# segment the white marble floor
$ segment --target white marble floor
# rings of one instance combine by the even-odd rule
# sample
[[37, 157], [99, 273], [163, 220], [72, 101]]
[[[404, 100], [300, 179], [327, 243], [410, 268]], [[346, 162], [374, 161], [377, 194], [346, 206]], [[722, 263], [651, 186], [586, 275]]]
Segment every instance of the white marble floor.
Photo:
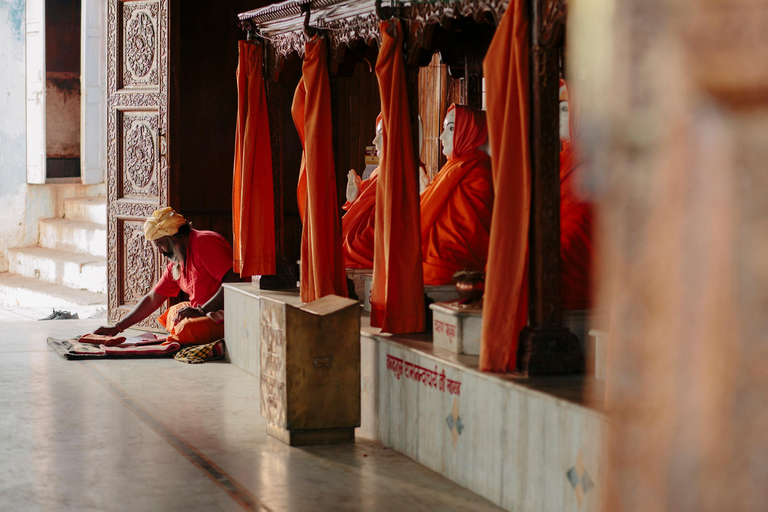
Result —
[[339, 511], [500, 510], [491, 503], [385, 446], [359, 436], [355, 445], [291, 448], [267, 436], [258, 411], [258, 385], [254, 377], [223, 361], [192, 366], [169, 359], [133, 360], [65, 361], [45, 344], [48, 336], [64, 338], [93, 330], [105, 319], [38, 321], [38, 311], [0, 312], [0, 510], [152, 511], [241, 510], [291, 511]]

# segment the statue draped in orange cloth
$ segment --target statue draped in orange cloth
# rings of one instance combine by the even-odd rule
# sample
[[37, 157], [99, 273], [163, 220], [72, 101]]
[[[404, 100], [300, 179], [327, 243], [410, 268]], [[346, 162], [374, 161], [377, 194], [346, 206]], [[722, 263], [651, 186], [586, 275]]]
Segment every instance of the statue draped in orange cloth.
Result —
[[591, 305], [591, 271], [593, 255], [592, 236], [592, 222], [593, 208], [591, 204], [583, 199], [578, 190], [578, 173], [581, 163], [577, 149], [572, 141], [576, 120], [573, 110], [569, 112], [569, 101], [566, 83], [561, 80], [560, 95], [560, 135], [562, 146], [560, 157], [561, 201], [560, 205], [561, 251], [561, 292], [563, 310], [576, 310], [589, 309]]
[[490, 156], [482, 149], [487, 148], [488, 136], [484, 112], [467, 106], [452, 105], [446, 115], [443, 132], [440, 137], [444, 147], [443, 152], [449, 159], [421, 196], [421, 224], [424, 285], [441, 285], [451, 283], [454, 272], [465, 269], [484, 271], [487, 260], [493, 197], [493, 191]]
[[[348, 176], [348, 183], [346, 193], [347, 201], [342, 208], [347, 212], [342, 218], [342, 233], [343, 249], [346, 268], [357, 268], [368, 269], [373, 268], [375, 220], [376, 184], [378, 180], [378, 166], [365, 181], [361, 181], [355, 170], [350, 170]], [[376, 121], [376, 136], [372, 142], [376, 148], [377, 154], [381, 155], [383, 147], [383, 127], [380, 113]], [[425, 168], [421, 163], [419, 180], [421, 191], [425, 190], [429, 182]], [[422, 142], [421, 123], [419, 118], [419, 138], [420, 148]]]
[[[361, 268], [368, 269], [373, 268], [376, 186], [378, 179], [378, 166], [366, 180], [362, 181], [353, 170], [349, 170], [349, 181], [347, 189], [347, 202], [342, 206], [346, 212], [342, 218], [342, 245], [346, 268]], [[376, 135], [373, 141], [378, 153], [381, 154], [383, 129], [380, 113], [376, 121]]]

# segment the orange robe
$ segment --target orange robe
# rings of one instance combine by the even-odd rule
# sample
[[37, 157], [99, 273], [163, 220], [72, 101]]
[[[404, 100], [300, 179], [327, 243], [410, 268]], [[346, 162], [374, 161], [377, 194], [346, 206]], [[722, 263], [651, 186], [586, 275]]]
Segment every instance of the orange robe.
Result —
[[374, 249], [375, 215], [376, 193], [378, 178], [378, 167], [368, 179], [362, 182], [359, 195], [355, 201], [346, 203], [342, 208], [348, 212], [342, 217], [342, 242], [346, 268], [373, 269]]
[[529, 57], [528, 30], [524, 0], [511, 0], [490, 45], [483, 64], [485, 79], [490, 144], [493, 152], [493, 180], [496, 202], [494, 207], [486, 278], [480, 354], [480, 370], [502, 372], [516, 369], [519, 334], [527, 322], [527, 261], [531, 190], [529, 135]]
[[487, 154], [478, 149], [470, 153], [448, 161], [421, 196], [421, 222], [424, 283], [428, 285], [451, 284], [454, 272], [465, 269], [484, 271], [487, 260], [493, 200], [493, 192], [491, 174], [491, 161]]
[[263, 74], [263, 46], [240, 40], [239, 45], [239, 62], [237, 70], [238, 105], [232, 199], [233, 225], [233, 269], [243, 277], [255, 275], [269, 275], [275, 273], [275, 233], [271, 147], [267, 108]]
[[304, 150], [300, 175], [300, 183], [305, 182], [306, 197], [299, 193], [299, 207], [304, 210], [301, 249], [300, 297], [302, 301], [309, 302], [330, 294], [347, 297], [346, 276], [344, 272], [336, 187], [335, 168], [332, 150], [332, 130], [330, 104], [330, 87], [327, 65], [326, 38], [316, 37], [306, 43], [301, 79], [295, 94], [292, 109], [293, 118], [303, 142]]
[[379, 23], [382, 40], [376, 65], [376, 72], [380, 90], [383, 131], [383, 144], [379, 174], [376, 186], [373, 276], [371, 294], [371, 324], [389, 333], [405, 333], [422, 332], [425, 328], [425, 316], [422, 275], [420, 260], [418, 160], [414, 150], [406, 86], [404, 61], [402, 52], [403, 30], [399, 21], [386, 21]]
[[577, 310], [591, 308], [591, 274], [593, 247], [591, 238], [593, 209], [589, 202], [581, 200], [575, 190], [575, 176], [579, 163], [572, 143], [566, 141], [560, 155], [561, 199], [560, 211], [561, 247], [561, 293], [563, 310]]

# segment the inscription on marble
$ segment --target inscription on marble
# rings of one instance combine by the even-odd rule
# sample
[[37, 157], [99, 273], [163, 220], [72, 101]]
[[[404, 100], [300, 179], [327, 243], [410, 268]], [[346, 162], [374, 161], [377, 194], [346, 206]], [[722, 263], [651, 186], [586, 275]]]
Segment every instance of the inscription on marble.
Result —
[[434, 371], [417, 365], [391, 355], [387, 355], [387, 370], [392, 372], [398, 380], [403, 376], [407, 379], [413, 380], [419, 382], [428, 387], [435, 388], [442, 392], [448, 391], [449, 394], [456, 395], [460, 395], [461, 382], [456, 381], [446, 378], [445, 370], [440, 371], [436, 365]]

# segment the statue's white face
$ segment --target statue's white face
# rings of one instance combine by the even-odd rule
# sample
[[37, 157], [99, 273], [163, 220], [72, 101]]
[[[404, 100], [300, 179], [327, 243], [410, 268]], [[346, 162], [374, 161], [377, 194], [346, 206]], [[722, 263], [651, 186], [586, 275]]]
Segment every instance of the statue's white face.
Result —
[[453, 152], [454, 142], [455, 113], [455, 109], [448, 112], [444, 120], [443, 127], [444, 128], [440, 136], [440, 140], [443, 146], [443, 153], [446, 157], [450, 157]]
[[383, 123], [381, 120], [376, 127], [376, 133], [375, 137], [372, 142], [376, 148], [377, 155], [381, 156], [383, 151]]
[[569, 114], [568, 105], [568, 101], [560, 101], [559, 106], [559, 134], [561, 140], [570, 140]]

